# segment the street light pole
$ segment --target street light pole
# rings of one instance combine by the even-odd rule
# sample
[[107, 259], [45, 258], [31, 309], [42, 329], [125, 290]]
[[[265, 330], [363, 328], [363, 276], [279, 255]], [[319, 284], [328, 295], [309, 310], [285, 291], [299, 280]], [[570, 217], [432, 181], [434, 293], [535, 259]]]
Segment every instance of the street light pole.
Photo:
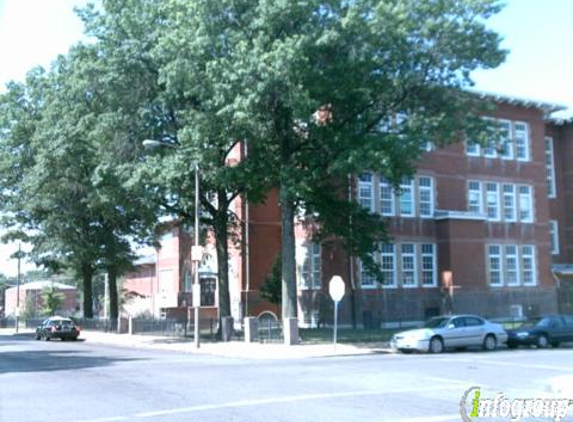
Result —
[[15, 328], [15, 333], [18, 334], [19, 330], [19, 325], [20, 303], [20, 292], [21, 270], [21, 242], [19, 242], [18, 246], [17, 269], [17, 288], [16, 305]]
[[[196, 348], [200, 348], [200, 333], [199, 314], [201, 303], [201, 289], [199, 279], [199, 265], [202, 258], [202, 249], [199, 244], [199, 214], [200, 206], [199, 193], [200, 189], [199, 172], [199, 165], [197, 161], [194, 164], [195, 187], [194, 212], [194, 245], [192, 249], [191, 257], [193, 262], [194, 272], [194, 279], [192, 295], [193, 297], [194, 317], [194, 343]], [[145, 148], [167, 147], [178, 150], [179, 144], [170, 143], [156, 140], [145, 139], [142, 143]]]
[[[194, 233], [194, 243], [196, 250], [199, 250], [199, 173], [199, 168], [198, 163], [195, 163], [195, 201], [194, 226], [195, 224]], [[199, 313], [200, 307], [200, 296], [194, 302], [194, 343], [196, 348], [200, 347]], [[194, 295], [198, 293], [200, 295], [199, 268], [199, 261], [197, 256], [192, 256], [194, 265], [194, 282], [195, 288], [193, 292]]]

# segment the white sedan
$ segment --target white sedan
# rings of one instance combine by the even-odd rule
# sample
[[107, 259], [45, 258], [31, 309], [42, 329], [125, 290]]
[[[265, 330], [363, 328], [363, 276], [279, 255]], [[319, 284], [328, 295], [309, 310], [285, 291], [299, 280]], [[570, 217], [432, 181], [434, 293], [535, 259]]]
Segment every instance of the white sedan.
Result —
[[402, 352], [417, 351], [427, 351], [431, 353], [441, 353], [447, 348], [464, 349], [471, 346], [480, 346], [485, 350], [491, 351], [496, 349], [498, 345], [507, 342], [507, 333], [500, 324], [490, 322], [481, 317], [473, 315], [453, 315], [436, 317], [427, 321], [422, 328], [396, 333], [391, 340], [391, 346]]

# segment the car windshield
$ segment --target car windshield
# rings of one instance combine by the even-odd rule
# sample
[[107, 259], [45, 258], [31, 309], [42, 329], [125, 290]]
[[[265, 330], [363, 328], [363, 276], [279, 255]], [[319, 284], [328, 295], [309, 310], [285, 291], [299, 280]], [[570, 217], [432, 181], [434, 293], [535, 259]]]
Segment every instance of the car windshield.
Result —
[[544, 317], [539, 317], [523, 322], [519, 327], [519, 328], [544, 327], [548, 327], [550, 323], [550, 318]]
[[423, 327], [426, 328], [441, 328], [445, 327], [450, 319], [449, 317], [436, 317], [426, 321]]

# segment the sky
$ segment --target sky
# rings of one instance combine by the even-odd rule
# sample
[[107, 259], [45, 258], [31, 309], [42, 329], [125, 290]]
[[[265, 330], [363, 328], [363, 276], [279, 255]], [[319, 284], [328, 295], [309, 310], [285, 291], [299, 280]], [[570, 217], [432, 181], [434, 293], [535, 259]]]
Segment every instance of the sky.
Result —
[[[475, 88], [479, 90], [563, 105], [571, 109], [560, 113], [560, 117], [573, 117], [573, 90], [570, 83], [573, 72], [573, 55], [571, 51], [573, 36], [573, 0], [507, 0], [503, 11], [488, 21], [488, 26], [497, 31], [503, 38], [502, 47], [510, 51], [505, 63], [493, 70], [474, 72]], [[23, 80], [27, 71], [38, 65], [48, 68], [51, 62], [60, 54], [65, 54], [70, 46], [83, 37], [83, 25], [73, 11], [73, 7], [85, 5], [88, 0], [0, 0], [0, 93], [4, 90], [5, 83], [11, 80]], [[16, 275], [16, 260], [8, 258], [17, 249], [17, 245], [0, 245], [0, 274]], [[31, 265], [24, 265], [23, 270], [31, 269]]]

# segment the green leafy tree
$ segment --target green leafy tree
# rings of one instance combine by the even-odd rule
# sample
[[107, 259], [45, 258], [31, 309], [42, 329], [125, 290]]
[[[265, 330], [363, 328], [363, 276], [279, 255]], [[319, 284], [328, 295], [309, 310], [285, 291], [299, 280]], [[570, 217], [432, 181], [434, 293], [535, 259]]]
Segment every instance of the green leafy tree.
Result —
[[281, 275], [282, 267], [281, 260], [280, 256], [277, 256], [274, 263], [270, 274], [265, 277], [261, 287], [261, 296], [270, 303], [277, 305], [280, 305], [282, 300], [282, 282]]
[[[358, 210], [356, 204], [345, 204], [347, 175], [367, 170], [379, 172], [396, 185], [402, 177], [412, 175], [417, 161], [423, 154], [426, 141], [431, 140], [439, 145], [458, 140], [462, 134], [471, 134], [472, 139], [484, 139], [487, 132], [485, 125], [478, 117], [479, 105], [475, 98], [462, 91], [471, 84], [471, 70], [498, 66], [506, 55], [499, 48], [499, 36], [485, 27], [485, 20], [501, 8], [495, 0], [445, 0], [438, 2], [407, 0], [312, 1], [298, 2], [171, 0], [165, 8], [173, 12], [166, 17], [169, 30], [161, 34], [160, 46], [179, 52], [165, 70], [167, 84], [192, 87], [184, 92], [190, 99], [205, 90], [211, 94], [213, 108], [227, 125], [228, 137], [249, 140], [249, 161], [265, 163], [249, 173], [248, 181], [262, 180], [278, 188], [282, 217], [282, 317], [296, 316], [296, 302], [294, 222], [299, 207], [315, 215], [324, 234], [342, 236], [350, 253], [359, 254], [368, 265], [373, 264], [369, 254], [375, 249], [375, 241], [384, 237], [384, 224], [380, 217]], [[207, 120], [206, 128], [218, 127], [217, 120], [209, 114], [198, 114]], [[207, 139], [198, 128], [193, 134], [197, 141]]]
[[24, 308], [21, 317], [24, 320], [26, 320], [34, 318], [37, 316], [37, 305], [36, 298], [35, 296], [31, 294], [27, 294], [25, 299]]
[[54, 285], [46, 286], [42, 291], [41, 296], [43, 304], [42, 309], [43, 314], [49, 316], [54, 316], [61, 307], [64, 299], [64, 295], [60, 292], [57, 289]]

